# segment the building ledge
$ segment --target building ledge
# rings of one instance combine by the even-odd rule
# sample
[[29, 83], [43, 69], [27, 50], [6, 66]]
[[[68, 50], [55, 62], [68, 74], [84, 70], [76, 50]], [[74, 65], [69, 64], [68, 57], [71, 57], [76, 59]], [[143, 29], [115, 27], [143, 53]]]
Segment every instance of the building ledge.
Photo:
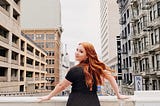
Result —
[[[151, 106], [151, 103], [154, 106], [160, 106], [160, 91], [139, 91], [134, 93], [136, 94], [131, 96], [130, 97], [129, 99], [121, 100], [117, 99], [116, 96], [99, 96], [100, 101], [101, 105], [102, 106]], [[57, 96], [52, 98], [51, 100], [39, 103], [38, 100], [39, 97], [11, 97], [3, 96], [5, 97], [0, 97], [0, 106], [32, 106], [65, 106], [68, 98], [68, 96]]]

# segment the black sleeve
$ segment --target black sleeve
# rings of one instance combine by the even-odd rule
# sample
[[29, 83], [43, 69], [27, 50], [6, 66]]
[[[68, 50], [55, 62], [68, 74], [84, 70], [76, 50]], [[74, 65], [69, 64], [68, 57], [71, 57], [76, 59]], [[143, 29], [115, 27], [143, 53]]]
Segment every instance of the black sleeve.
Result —
[[68, 72], [65, 77], [68, 81], [73, 82], [74, 80], [74, 69], [72, 67]]

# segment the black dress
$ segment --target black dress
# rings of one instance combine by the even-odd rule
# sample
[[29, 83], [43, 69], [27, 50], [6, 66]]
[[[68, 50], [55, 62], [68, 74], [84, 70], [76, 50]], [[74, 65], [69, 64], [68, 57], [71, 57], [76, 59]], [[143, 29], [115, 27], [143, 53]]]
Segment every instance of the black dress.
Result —
[[68, 72], [65, 78], [71, 82], [72, 82], [72, 89], [68, 99], [67, 106], [100, 106], [99, 100], [97, 94], [97, 86], [95, 82], [93, 85], [92, 91], [89, 91], [89, 89], [86, 85], [84, 73], [83, 72], [83, 68], [76, 66], [74, 67], [72, 67]]

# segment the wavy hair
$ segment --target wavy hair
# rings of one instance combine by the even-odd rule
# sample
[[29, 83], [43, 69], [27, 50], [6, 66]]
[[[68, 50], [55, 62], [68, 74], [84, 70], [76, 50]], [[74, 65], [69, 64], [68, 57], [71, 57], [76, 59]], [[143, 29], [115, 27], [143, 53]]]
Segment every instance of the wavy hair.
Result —
[[111, 71], [104, 63], [98, 60], [98, 57], [93, 45], [91, 43], [87, 42], [83, 42], [78, 44], [81, 45], [84, 47], [84, 48], [86, 52], [86, 54], [88, 58], [85, 60], [80, 62], [78, 65], [79, 66], [83, 67], [83, 69], [85, 77], [86, 84], [90, 89], [91, 92], [92, 90], [92, 89], [94, 78], [95, 80], [97, 85], [103, 85], [103, 79], [106, 75], [104, 71], [104, 70], [108, 70]]

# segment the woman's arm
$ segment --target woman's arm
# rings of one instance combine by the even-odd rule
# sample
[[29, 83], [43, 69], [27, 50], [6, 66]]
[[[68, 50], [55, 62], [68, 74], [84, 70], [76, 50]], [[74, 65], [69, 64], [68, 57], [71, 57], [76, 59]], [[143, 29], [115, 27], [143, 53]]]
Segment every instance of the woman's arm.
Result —
[[51, 98], [59, 93], [67, 87], [72, 84], [71, 82], [65, 79], [63, 81], [56, 85], [55, 89], [50, 93], [46, 96], [41, 98], [38, 99], [40, 99], [39, 102], [46, 101], [46, 100], [50, 100]]
[[118, 99], [126, 99], [130, 97], [123, 95], [122, 96], [119, 92], [118, 83], [117, 85], [115, 78], [112, 76], [110, 71], [105, 70], [105, 75], [106, 73], [105, 77], [110, 83]]

